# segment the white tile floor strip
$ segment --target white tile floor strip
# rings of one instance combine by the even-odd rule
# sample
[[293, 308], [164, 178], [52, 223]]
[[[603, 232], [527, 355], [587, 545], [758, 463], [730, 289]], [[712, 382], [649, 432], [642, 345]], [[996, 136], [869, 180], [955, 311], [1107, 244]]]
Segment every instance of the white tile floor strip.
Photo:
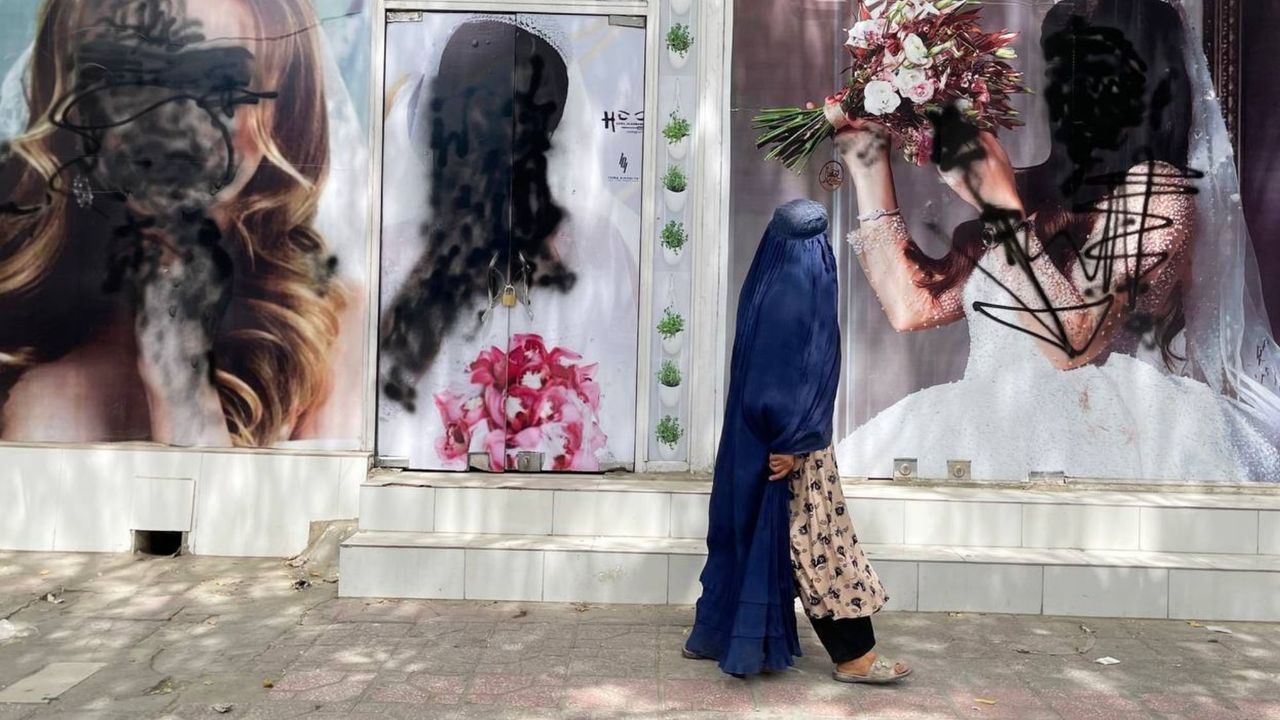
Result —
[[50, 664], [35, 673], [21, 679], [0, 691], [0, 703], [29, 704], [43, 704], [55, 699], [107, 665], [103, 663], [75, 662], [59, 662]]

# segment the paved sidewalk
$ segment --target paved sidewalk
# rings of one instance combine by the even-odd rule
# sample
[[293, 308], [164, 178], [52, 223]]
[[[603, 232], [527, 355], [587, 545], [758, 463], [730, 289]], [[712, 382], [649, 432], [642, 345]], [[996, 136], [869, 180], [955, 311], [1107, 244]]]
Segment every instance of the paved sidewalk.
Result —
[[[803, 627], [806, 657], [789, 673], [741, 681], [723, 675], [711, 663], [683, 660], [678, 652], [692, 617], [690, 608], [550, 605], [515, 603], [338, 600], [332, 583], [294, 589], [299, 572], [278, 561], [180, 557], [159, 559], [112, 555], [0, 553], [0, 615], [19, 629], [34, 626], [37, 634], [0, 642], [0, 689], [55, 662], [84, 661], [106, 665], [47, 705], [0, 704], [0, 720], [39, 718], [412, 718], [448, 719], [671, 718], [675, 720], [735, 720], [739, 718], [1011, 718], [1015, 719], [1280, 718], [1280, 626], [1222, 622], [1232, 635], [1178, 621], [1081, 620], [1031, 617], [884, 613], [876, 621], [882, 652], [913, 663], [917, 675], [901, 687], [889, 689], [837, 685], [813, 636]], [[1121, 660], [1116, 666], [1095, 663], [1103, 655]]]

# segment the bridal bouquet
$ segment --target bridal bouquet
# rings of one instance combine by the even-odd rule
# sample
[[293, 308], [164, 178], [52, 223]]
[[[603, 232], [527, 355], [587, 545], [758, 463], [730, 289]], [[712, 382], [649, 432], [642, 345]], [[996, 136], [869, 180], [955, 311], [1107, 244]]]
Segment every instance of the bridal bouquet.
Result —
[[1006, 31], [986, 33], [978, 26], [979, 13], [976, 0], [883, 0], [873, 7], [859, 1], [858, 16], [845, 44], [854, 61], [845, 87], [827, 99], [823, 108], [786, 108], [765, 110], [755, 118], [758, 148], [768, 148], [766, 159], [778, 159], [788, 168], [799, 173], [822, 142], [855, 120], [869, 119], [886, 127], [908, 161], [923, 166], [930, 158], [933, 139], [929, 117], [949, 105], [956, 107], [967, 120], [981, 129], [1012, 128], [1022, 124], [1009, 103], [1009, 95], [1025, 91], [1021, 74], [1005, 62], [1016, 57], [1010, 44], [1017, 34]]
[[475, 441], [489, 453], [491, 469], [497, 472], [512, 465], [513, 456], [508, 451], [542, 451], [551, 457], [555, 471], [594, 471], [598, 469], [597, 453], [608, 441], [599, 424], [601, 390], [594, 377], [599, 366], [580, 364], [581, 355], [561, 347], [549, 349], [541, 335], [520, 333], [514, 337], [507, 353], [496, 346], [480, 353], [468, 368], [471, 393], [446, 391], [434, 396], [444, 429], [436, 444], [437, 455], [450, 464], [462, 466]]

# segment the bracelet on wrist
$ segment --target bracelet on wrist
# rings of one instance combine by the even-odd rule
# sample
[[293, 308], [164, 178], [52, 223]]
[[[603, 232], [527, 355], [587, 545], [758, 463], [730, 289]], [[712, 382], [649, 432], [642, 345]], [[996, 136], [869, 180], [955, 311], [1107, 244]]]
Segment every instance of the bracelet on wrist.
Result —
[[871, 222], [886, 217], [899, 215], [901, 211], [897, 208], [891, 209], [879, 209], [860, 214], [856, 218], [861, 222]]

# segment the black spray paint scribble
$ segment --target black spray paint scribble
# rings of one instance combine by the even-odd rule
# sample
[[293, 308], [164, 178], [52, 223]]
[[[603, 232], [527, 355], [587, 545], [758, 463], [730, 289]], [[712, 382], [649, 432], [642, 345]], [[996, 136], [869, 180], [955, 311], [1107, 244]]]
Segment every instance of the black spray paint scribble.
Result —
[[524, 292], [525, 286], [568, 292], [577, 278], [556, 256], [551, 240], [567, 215], [552, 196], [548, 182], [547, 155], [568, 95], [568, 75], [564, 60], [552, 45], [537, 35], [501, 22], [467, 22], [456, 30], [443, 51], [439, 71], [427, 95], [420, 89], [411, 102], [415, 117], [410, 130], [416, 151], [430, 163], [429, 218], [420, 230], [425, 249], [406, 282], [382, 315], [382, 391], [411, 412], [417, 410], [415, 383], [432, 367], [445, 337], [475, 302], [499, 295], [508, 282]]
[[[1151, 211], [1152, 201], [1159, 196], [1195, 194], [1191, 181], [1204, 175], [1186, 166], [1189, 139], [1190, 85], [1183, 62], [1180, 18], [1161, 0], [1064, 0], [1047, 13], [1041, 43], [1047, 63], [1045, 99], [1049, 106], [1052, 134], [1050, 159], [1043, 165], [1020, 173], [1018, 184], [1028, 216], [1037, 215], [1031, 226], [1058, 267], [1078, 263], [1089, 283], [1084, 303], [1067, 306], [1054, 303], [1030, 265], [1040, 257], [1023, 243], [1024, 214], [987, 204], [981, 208], [980, 228], [961, 228], [969, 240], [952, 244], [961, 257], [940, 274], [955, 276], [964, 267], [989, 275], [1015, 301], [1008, 304], [975, 303], [975, 309], [987, 318], [1048, 343], [1073, 359], [1085, 353], [1101, 329], [1101, 321], [1082, 345], [1073, 344], [1063, 319], [1066, 313], [1109, 310], [1121, 295], [1126, 303], [1126, 328], [1171, 359], [1170, 344], [1183, 323], [1180, 295], [1175, 308], [1159, 318], [1140, 312], [1139, 301], [1149, 290], [1147, 279], [1169, 260], [1166, 253], [1149, 249], [1146, 236], [1171, 226], [1174, 220]], [[972, 167], [986, 156], [976, 131], [955, 109], [947, 108], [931, 118], [935, 126], [934, 163], [943, 171]], [[977, 263], [990, 245], [1002, 247], [1007, 262], [1019, 268], [1031, 286], [1034, 298], [1022, 298]], [[1176, 169], [1170, 174], [1136, 170], [1158, 161]], [[1009, 313], [1034, 319], [1038, 330], [1000, 316]], [[1100, 212], [1101, 233], [1091, 240], [1090, 218]], [[974, 196], [981, 198], [978, 176], [963, 178]], [[1117, 207], [1134, 198], [1141, 199], [1137, 213]], [[1141, 181], [1136, 191], [1121, 190], [1136, 179]], [[935, 287], [943, 289], [953, 278], [942, 277]]]
[[[56, 80], [63, 93], [48, 99], [47, 119], [59, 131], [52, 142], [61, 163], [49, 179], [42, 203], [4, 202], [0, 212], [12, 218], [53, 213], [63, 197], [69, 253], [41, 283], [34, 305], [68, 321], [47, 333], [26, 322], [11, 335], [24, 348], [36, 341], [23, 364], [7, 369], [0, 381], [0, 395], [5, 395], [25, 367], [58, 358], [112, 319], [113, 307], [127, 307], [132, 314], [139, 369], [146, 387], [172, 408], [188, 407], [218, 384], [214, 348], [231, 310], [238, 262], [253, 262], [242, 246], [232, 248], [213, 218], [221, 194], [235, 182], [242, 165], [234, 142], [246, 119], [240, 108], [276, 100], [276, 91], [254, 89], [256, 56], [246, 47], [207, 39], [200, 21], [191, 17], [186, 0], [100, 0], [75, 11], [50, 9], [52, 18], [83, 10], [85, 25], [71, 27], [50, 22], [41, 32], [70, 33], [65, 42], [67, 75]], [[221, 424], [206, 414], [174, 412], [170, 439], [177, 444], [201, 444], [218, 438]], [[323, 296], [334, 275], [336, 260], [317, 247], [316, 292]], [[75, 318], [65, 317], [76, 298], [91, 303]], [[91, 298], [95, 290], [110, 299], [99, 302]]]
[[[0, 144], [0, 212], [0, 281], [0, 403], [30, 370], [65, 359], [73, 365], [85, 357], [119, 359], [100, 374], [120, 379], [116, 390], [103, 393], [103, 440], [158, 439], [179, 444], [270, 445], [293, 433], [306, 431], [334, 381], [331, 363], [348, 294], [337, 276], [337, 261], [315, 227], [330, 151], [321, 61], [310, 0], [250, 0], [226, 4], [201, 0], [46, 0], [28, 73], [29, 125], [10, 148]], [[235, 37], [209, 37], [207, 13], [230, 12], [256, 27]], [[175, 426], [193, 417], [189, 430]]]
[[[1099, 283], [1101, 292], [1085, 289], [1084, 296], [1097, 295], [1096, 299], [1073, 305], [1055, 304], [1031, 266], [1056, 243], [1044, 244], [1044, 251], [1034, 252], [1025, 245], [1021, 233], [1021, 216], [988, 205], [982, 219], [993, 231], [995, 243], [1005, 252], [1006, 262], [1019, 268], [1031, 286], [1037, 303], [1029, 303], [980, 265], [975, 268], [989, 277], [1016, 301], [1013, 305], [975, 301], [974, 309], [991, 320], [1047, 343], [1071, 358], [1084, 354], [1102, 329], [1101, 319], [1093, 328], [1089, 337], [1078, 346], [1073, 343], [1064, 321], [1064, 313], [1099, 310], [1104, 317], [1121, 295], [1126, 303], [1127, 330], [1147, 336], [1154, 327], [1155, 319], [1138, 311], [1139, 300], [1150, 290], [1146, 278], [1157, 272], [1169, 259], [1168, 253], [1158, 251], [1148, 252], [1145, 243], [1146, 235], [1173, 226], [1173, 220], [1144, 208], [1157, 196], [1194, 194], [1196, 189], [1175, 180], [1199, 179], [1203, 174], [1195, 171], [1180, 171], [1176, 176], [1148, 171], [1141, 174], [1143, 185], [1139, 192], [1113, 193], [1113, 199], [1143, 198], [1144, 210], [1134, 213], [1110, 204], [1100, 208], [1102, 229], [1097, 238], [1079, 249], [1069, 248], [1089, 281]], [[1118, 177], [1103, 176], [1086, 179], [1086, 183], [1112, 187], [1134, 180], [1136, 172]], [[1001, 316], [1000, 312], [1013, 312], [1015, 317], [1028, 314], [1037, 321], [1040, 331]], [[1118, 269], [1136, 268], [1135, 272], [1125, 273], [1122, 283], [1116, 280]], [[1133, 238], [1133, 252], [1124, 251], [1128, 238]], [[1156, 348], [1156, 338], [1145, 337], [1149, 347]]]
[[213, 340], [231, 297], [233, 263], [217, 225], [208, 217], [217, 193], [233, 181], [238, 167], [234, 143], [238, 107], [274, 98], [274, 93], [251, 91], [253, 55], [244, 47], [201, 48], [192, 46], [205, 41], [198, 22], [187, 19], [182, 0], [120, 1], [77, 49], [74, 88], [52, 108], [52, 124], [79, 137], [83, 154], [67, 165], [66, 172], [87, 174], [95, 201], [101, 197], [102, 213], [114, 221], [104, 292], [127, 291], [134, 305], [139, 349], [145, 367], [165, 380], [164, 388], [174, 399], [193, 398], [202, 386], [214, 384]]

